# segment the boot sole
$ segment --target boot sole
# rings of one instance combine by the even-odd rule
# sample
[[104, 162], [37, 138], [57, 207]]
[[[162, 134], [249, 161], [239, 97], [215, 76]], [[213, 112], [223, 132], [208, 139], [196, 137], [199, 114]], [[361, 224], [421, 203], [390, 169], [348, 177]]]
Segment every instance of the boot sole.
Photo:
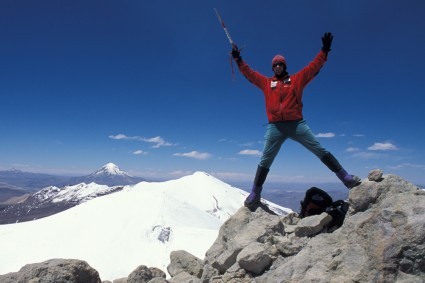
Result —
[[258, 208], [261, 204], [261, 201], [260, 200], [256, 200], [252, 202], [248, 202], [246, 201], [244, 202], [244, 206], [248, 208], [249, 210], [253, 211]]
[[361, 184], [361, 179], [359, 177], [355, 176], [354, 180], [356, 181], [355, 183], [349, 186], [346, 187], [349, 189], [351, 189]]

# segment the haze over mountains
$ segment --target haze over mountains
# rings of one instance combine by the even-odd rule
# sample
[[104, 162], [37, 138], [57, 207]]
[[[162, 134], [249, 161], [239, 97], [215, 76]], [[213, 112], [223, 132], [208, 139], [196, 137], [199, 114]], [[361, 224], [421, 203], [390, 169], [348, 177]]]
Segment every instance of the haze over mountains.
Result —
[[[75, 191], [76, 188], [69, 188], [84, 183], [85, 185], [78, 187], [83, 190], [84, 186], [93, 182], [100, 185], [106, 185], [112, 187], [136, 184], [146, 179], [138, 177], [134, 177], [123, 171], [116, 164], [109, 163], [89, 175], [78, 177], [68, 177], [25, 172], [18, 170], [14, 170], [0, 171], [0, 211], [5, 207], [9, 206], [8, 217], [4, 213], [2, 218], [0, 213], [0, 224], [31, 220], [35, 218], [39, 218], [62, 210], [76, 205], [75, 202], [50, 204], [47, 198], [41, 204], [39, 198], [31, 197], [31, 195], [43, 189], [54, 191], [61, 189]], [[295, 211], [299, 211], [299, 202], [303, 199], [305, 191], [312, 186], [318, 186], [326, 191], [335, 199], [346, 199], [348, 195], [348, 191], [341, 183], [319, 184], [289, 183], [278, 184], [276, 183], [266, 182], [263, 192], [263, 197], [285, 207], [291, 208]], [[249, 192], [252, 184], [248, 183], [230, 183], [231, 185]], [[23, 216], [27, 211], [31, 211], [31, 215]], [[10, 205], [14, 205], [18, 203], [20, 204], [12, 209]], [[110, 188], [111, 192], [117, 188]], [[33, 210], [37, 206], [37, 211]]]
[[25, 172], [15, 169], [3, 171], [0, 171], [0, 202], [5, 201], [11, 197], [23, 195], [23, 194], [35, 192], [43, 188], [51, 186], [61, 187], [83, 183], [89, 184], [93, 182], [102, 185], [112, 186], [136, 184], [146, 179], [143, 178], [130, 176], [129, 174], [119, 169], [119, 167], [112, 163], [108, 163], [98, 170], [88, 175], [79, 177], [71, 177]]

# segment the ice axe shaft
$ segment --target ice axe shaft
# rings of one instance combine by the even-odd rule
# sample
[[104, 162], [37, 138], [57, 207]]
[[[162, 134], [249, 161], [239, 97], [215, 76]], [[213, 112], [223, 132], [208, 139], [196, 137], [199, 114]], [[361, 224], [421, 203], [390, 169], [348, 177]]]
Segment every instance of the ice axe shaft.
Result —
[[233, 41], [223, 21], [221, 17], [216, 8], [214, 8], [214, 10], [222, 27], [223, 27], [225, 33], [229, 41], [232, 46], [232, 48], [236, 47], [236, 45]]

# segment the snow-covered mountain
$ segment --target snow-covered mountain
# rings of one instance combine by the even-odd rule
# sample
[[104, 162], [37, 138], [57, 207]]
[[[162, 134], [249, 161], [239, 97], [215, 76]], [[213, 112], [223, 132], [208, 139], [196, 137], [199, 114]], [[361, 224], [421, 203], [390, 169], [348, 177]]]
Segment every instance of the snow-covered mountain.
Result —
[[111, 186], [126, 185], [136, 184], [140, 182], [144, 181], [144, 179], [139, 177], [134, 177], [123, 171], [116, 165], [113, 163], [108, 163], [98, 170], [86, 176], [80, 177], [75, 177], [70, 179], [69, 184], [90, 183], [94, 182], [94, 183]]
[[8, 224], [35, 220], [52, 215], [65, 210], [92, 199], [119, 191], [123, 189], [123, 186], [115, 186], [111, 187], [94, 183], [86, 184], [81, 182], [81, 184], [70, 186], [65, 186], [61, 188], [54, 186], [47, 187], [29, 196], [24, 200], [18, 203], [6, 205], [2, 208], [0, 208], [0, 224]]
[[44, 202], [48, 201], [53, 203], [66, 202], [71, 202], [82, 203], [100, 196], [106, 195], [117, 191], [122, 189], [122, 186], [114, 187], [109, 187], [105, 185], [101, 185], [94, 183], [87, 184], [83, 183], [77, 185], [71, 186], [67, 186], [60, 188], [54, 186], [48, 187], [39, 191], [32, 196], [40, 202]]
[[[27, 193], [35, 192], [43, 188], [50, 186], [62, 187], [68, 185], [75, 185], [81, 183], [86, 183], [86, 184], [94, 182], [98, 184], [112, 186], [136, 184], [146, 179], [138, 177], [134, 177], [123, 171], [116, 165], [112, 163], [108, 163], [98, 170], [88, 175], [75, 177], [63, 176], [57, 176], [45, 174], [26, 172], [14, 169], [4, 171], [0, 171], [0, 202], [7, 200], [7, 196], [11, 194], [11, 190], [15, 190], [13, 196], [18, 196]], [[4, 191], [8, 188], [8, 192]]]
[[91, 174], [91, 175], [98, 176], [122, 176], [131, 177], [127, 173], [119, 169], [118, 166], [113, 163], [108, 163], [98, 170]]
[[38, 191], [15, 203], [8, 203], [0, 204], [0, 224], [7, 224], [19, 222], [29, 221], [52, 215], [70, 208], [91, 199], [118, 191], [122, 189], [124, 185], [134, 184], [143, 180], [142, 178], [136, 178], [119, 169], [114, 163], [109, 163], [91, 174], [84, 177], [76, 177], [67, 180], [67, 183], [74, 185], [53, 186], [46, 187]]
[[[201, 258], [217, 237], [220, 226], [242, 206], [247, 193], [229, 185], [205, 173], [198, 172], [192, 175], [175, 180], [157, 183], [142, 182], [135, 185], [130, 185], [115, 193], [92, 199], [60, 213], [37, 220], [23, 223], [0, 225], [0, 274], [16, 271], [28, 263], [39, 262], [53, 258], [72, 258], [85, 260], [100, 273], [102, 280], [112, 280], [126, 276], [140, 264], [159, 268], [166, 271], [171, 251], [183, 249]], [[270, 208], [283, 215], [291, 210], [269, 203]], [[68, 199], [72, 194], [63, 194], [63, 198]], [[75, 193], [76, 198], [83, 197], [79, 193]]]

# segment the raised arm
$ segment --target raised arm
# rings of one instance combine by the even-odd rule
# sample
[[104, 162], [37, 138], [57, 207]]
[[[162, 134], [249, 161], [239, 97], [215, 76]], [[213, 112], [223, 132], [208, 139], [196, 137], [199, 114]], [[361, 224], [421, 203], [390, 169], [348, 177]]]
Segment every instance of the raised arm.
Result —
[[319, 72], [322, 67], [327, 60], [328, 53], [331, 49], [331, 45], [332, 43], [333, 37], [332, 33], [328, 32], [327, 31], [322, 38], [322, 48], [321, 50], [311, 62], [304, 68], [299, 72], [301, 76], [303, 85], [307, 85]]
[[262, 90], [266, 88], [268, 80], [269, 79], [265, 76], [256, 71], [252, 70], [248, 65], [242, 58], [240, 55], [240, 50], [236, 47], [238, 46], [234, 45], [231, 53], [233, 58], [237, 64], [240, 71], [248, 80]]

